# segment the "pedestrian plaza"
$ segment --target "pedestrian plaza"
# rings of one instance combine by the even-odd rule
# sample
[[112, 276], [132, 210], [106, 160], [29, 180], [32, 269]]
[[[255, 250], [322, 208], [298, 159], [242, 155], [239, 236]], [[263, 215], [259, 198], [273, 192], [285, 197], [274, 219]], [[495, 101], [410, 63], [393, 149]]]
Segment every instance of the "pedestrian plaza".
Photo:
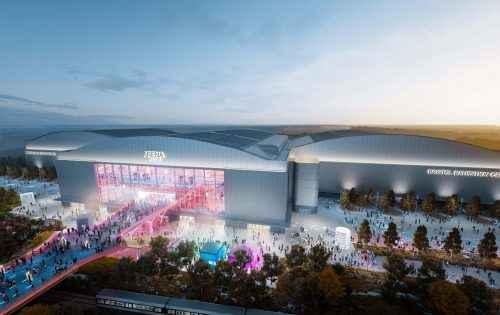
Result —
[[[481, 223], [468, 220], [463, 216], [448, 218], [429, 217], [420, 212], [385, 214], [373, 209], [346, 211], [339, 209], [337, 201], [331, 198], [320, 198], [317, 215], [293, 213], [291, 227], [284, 233], [273, 232], [263, 226], [250, 225], [246, 229], [226, 226], [224, 221], [205, 217], [194, 218], [188, 214], [182, 215], [175, 221], [162, 220], [156, 225], [147, 224], [148, 220], [165, 210], [161, 207], [152, 207], [147, 204], [130, 206], [110, 215], [105, 220], [97, 218], [95, 227], [82, 231], [76, 231], [75, 218], [87, 210], [63, 207], [58, 200], [58, 184], [34, 181], [12, 180], [0, 177], [0, 186], [7, 188], [13, 188], [20, 193], [33, 192], [37, 198], [34, 204], [14, 209], [15, 213], [33, 218], [61, 219], [67, 228], [40, 247], [12, 262], [4, 262], [1, 268], [3, 293], [3, 299], [0, 303], [0, 309], [12, 301], [30, 293], [35, 288], [43, 285], [77, 263], [122, 244], [122, 239], [135, 239], [144, 245], [143, 254], [147, 249], [147, 242], [140, 242], [161, 234], [170, 239], [172, 243], [181, 240], [191, 240], [196, 242], [198, 248], [209, 242], [216, 242], [223, 245], [227, 256], [233, 247], [242, 246], [251, 249], [253, 261], [252, 268], [260, 268], [263, 253], [274, 253], [284, 258], [293, 245], [300, 244], [308, 249], [317, 244], [322, 244], [333, 253], [329, 263], [337, 263], [377, 271], [383, 271], [382, 264], [385, 257], [362, 253], [354, 248], [344, 249], [335, 244], [335, 228], [340, 227], [351, 229], [352, 241], [356, 242], [356, 232], [363, 219], [369, 220], [373, 233], [371, 244], [383, 244], [383, 233], [388, 223], [392, 221], [397, 224], [401, 239], [400, 246], [411, 248], [413, 234], [417, 226], [423, 224], [427, 226], [432, 247], [439, 248], [442, 240], [454, 226], [463, 229], [462, 238], [464, 245], [464, 255], [470, 254], [488, 229], [494, 229], [498, 245], [500, 238], [500, 230], [493, 221], [480, 218]], [[446, 264], [447, 280], [457, 281], [466, 273], [499, 288], [500, 275], [497, 271], [479, 270], [472, 268], [465, 268]], [[137, 258], [133, 251], [121, 251], [115, 255], [121, 257], [128, 255]], [[415, 267], [419, 267], [420, 261], [406, 261]]]

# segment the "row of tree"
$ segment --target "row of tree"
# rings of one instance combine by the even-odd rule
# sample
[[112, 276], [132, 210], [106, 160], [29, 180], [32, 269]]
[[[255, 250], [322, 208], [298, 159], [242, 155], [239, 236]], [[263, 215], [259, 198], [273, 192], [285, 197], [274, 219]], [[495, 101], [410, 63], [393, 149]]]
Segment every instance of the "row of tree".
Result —
[[13, 189], [5, 189], [0, 187], [0, 258], [0, 262], [11, 258], [13, 254], [20, 250], [38, 234], [48, 230], [52, 230], [53, 227], [49, 225], [44, 225], [43, 221], [40, 219], [35, 220], [21, 215], [15, 215], [11, 212], [13, 208], [21, 204], [18, 193]]
[[47, 180], [51, 181], [57, 179], [57, 175], [56, 168], [52, 167], [48, 169], [44, 167], [39, 168], [35, 166], [30, 167], [25, 165], [23, 166], [19, 166], [14, 164], [6, 165], [0, 162], [0, 176], [7, 176], [11, 178], [20, 178], [32, 180], [34, 179]]
[[[118, 260], [106, 258], [83, 267], [80, 272], [87, 276], [86, 284], [92, 286], [93, 292], [87, 292], [92, 294], [104, 287], [158, 294], [174, 297], [184, 297], [208, 302], [267, 309], [282, 310], [300, 314], [317, 314], [319, 310], [328, 310], [331, 306], [338, 305], [343, 297], [347, 294], [345, 286], [341, 282], [338, 272], [343, 272], [342, 266], [331, 266], [327, 263], [332, 254], [326, 248], [320, 245], [314, 246], [308, 253], [303, 246], [293, 246], [285, 258], [280, 258], [275, 254], [266, 253], [262, 257], [262, 268], [249, 270], [247, 266], [253, 259], [243, 251], [237, 252], [234, 261], [219, 260], [214, 267], [201, 259], [194, 261], [194, 248], [196, 244], [192, 242], [181, 242], [174, 251], [169, 249], [170, 242], [167, 238], [160, 236], [151, 239], [150, 250], [135, 262], [129, 258]], [[82, 285], [77, 278], [66, 281], [64, 290], [71, 290]]]
[[[372, 273], [328, 263], [332, 253], [321, 245], [313, 246], [309, 251], [300, 245], [294, 245], [285, 257], [280, 258], [274, 254], [264, 254], [261, 270], [246, 270], [251, 258], [244, 252], [238, 252], [234, 261], [219, 261], [215, 267], [202, 260], [193, 261], [192, 250], [195, 244], [184, 242], [178, 254], [169, 254], [169, 240], [160, 236], [151, 240], [151, 251], [136, 262], [127, 257], [119, 260], [107, 257], [82, 267], [79, 271], [87, 277], [73, 277], [65, 281], [59, 289], [70, 290], [93, 287], [94, 292], [103, 288], [111, 288], [233, 305], [281, 311], [297, 314], [419, 314], [423, 313], [464, 314], [489, 314], [493, 309], [493, 292], [485, 283], [470, 277], [464, 277], [458, 285], [445, 281], [446, 275], [442, 262], [426, 255], [418, 271], [407, 265], [403, 256], [396, 254], [389, 255], [383, 265], [385, 274]], [[382, 294], [371, 296], [370, 302], [363, 306], [359, 302], [362, 295], [352, 294], [356, 291], [373, 291]], [[402, 296], [413, 296], [412, 300], [396, 301]], [[170, 265], [179, 265], [177, 270]], [[153, 269], [146, 269], [149, 264]]]
[[[363, 191], [357, 192], [354, 187], [349, 190], [342, 190], [340, 194], [339, 202], [342, 209], [349, 209], [353, 206], [357, 206], [361, 209], [374, 207], [377, 203], [377, 197], [373, 189], [369, 189], [367, 194]], [[407, 212], [417, 210], [417, 195], [414, 191], [403, 194], [398, 204], [399, 210]], [[458, 195], [454, 194], [446, 199], [441, 208], [442, 212], [449, 215], [457, 215], [461, 209], [461, 201]], [[475, 218], [480, 214], [483, 207], [481, 201], [480, 197], [476, 195], [471, 198], [465, 206], [465, 212], [467, 216]], [[396, 197], [394, 192], [391, 190], [381, 194], [378, 203], [378, 207], [386, 213], [391, 207], [396, 207]], [[432, 192], [425, 196], [420, 205], [420, 209], [427, 214], [433, 213], [437, 208], [437, 199], [436, 194]], [[500, 218], [500, 200], [496, 200], [489, 208], [489, 215], [494, 218]]]
[[[478, 246], [478, 253], [480, 257], [485, 259], [496, 258], [498, 248], [496, 244], [496, 238], [494, 232], [489, 230], [484, 235]], [[444, 242], [443, 249], [450, 253], [456, 254], [460, 254], [463, 248], [460, 230], [457, 228], [453, 228], [449, 233]], [[431, 247], [427, 235], [427, 229], [425, 225], [421, 225], [416, 228], [413, 239], [413, 245], [420, 251], [426, 251]], [[397, 244], [400, 239], [400, 237], [397, 231], [397, 227], [394, 222], [390, 222], [384, 234], [384, 244], [391, 248]], [[363, 244], [368, 244], [372, 238], [372, 233], [369, 222], [366, 218], [361, 224], [358, 230], [358, 240]]]
[[[446, 280], [446, 272], [443, 266], [443, 262], [430, 256], [424, 258], [420, 267], [416, 270], [406, 264], [403, 256], [399, 254], [390, 254], [382, 265], [386, 271], [383, 292], [384, 297], [389, 300], [395, 301], [400, 293], [411, 293], [420, 297], [423, 302], [433, 311], [439, 314], [451, 314], [455, 315], [476, 314], [493, 314], [495, 310], [494, 302], [495, 292], [487, 286], [484, 282], [470, 276], [465, 276], [455, 284]], [[411, 274], [416, 274], [418, 280], [413, 279], [408, 276]]]

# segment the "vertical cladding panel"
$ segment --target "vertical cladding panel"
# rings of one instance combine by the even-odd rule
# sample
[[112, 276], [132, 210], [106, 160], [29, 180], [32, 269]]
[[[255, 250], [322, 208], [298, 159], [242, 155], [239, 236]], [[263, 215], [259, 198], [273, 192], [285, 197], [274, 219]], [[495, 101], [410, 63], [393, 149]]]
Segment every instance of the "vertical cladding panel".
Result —
[[91, 162], [63, 161], [56, 161], [56, 166], [58, 174], [58, 180], [60, 188], [61, 200], [65, 201], [83, 203], [90, 203], [97, 204], [98, 201], [97, 190], [94, 173], [94, 164]]
[[294, 164], [293, 162], [289, 162], [288, 165], [288, 200], [287, 200], [289, 203], [293, 201], [294, 189]]
[[479, 195], [483, 203], [491, 203], [495, 200], [500, 199], [500, 178], [463, 177], [459, 176], [445, 176], [427, 175], [428, 166], [393, 165], [358, 163], [348, 163], [320, 162], [320, 175], [319, 188], [320, 192], [338, 193], [342, 188], [347, 189], [354, 187], [358, 190], [362, 190], [366, 191], [371, 188], [381, 193], [385, 191], [392, 190], [398, 194], [400, 194], [410, 191], [416, 191], [421, 199], [428, 193], [435, 192], [441, 199], [456, 193], [466, 201], [474, 195]]
[[226, 170], [225, 186], [226, 218], [231, 220], [240, 221], [246, 221], [251, 223], [275, 225], [282, 226], [286, 224], [288, 183], [288, 176], [286, 172], [267, 172]]
[[294, 202], [296, 211], [303, 211], [300, 209], [308, 209], [307, 211], [314, 213], [316, 212], [318, 201], [318, 193], [320, 169], [320, 163], [307, 163], [295, 162], [295, 200]]

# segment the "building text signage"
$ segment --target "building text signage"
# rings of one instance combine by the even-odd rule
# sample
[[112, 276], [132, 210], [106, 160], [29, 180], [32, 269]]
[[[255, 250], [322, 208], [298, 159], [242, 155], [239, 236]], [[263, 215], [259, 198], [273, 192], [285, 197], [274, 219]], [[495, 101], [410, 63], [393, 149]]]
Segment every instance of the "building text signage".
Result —
[[443, 169], [427, 169], [427, 175], [450, 176], [472, 177], [493, 178], [499, 178], [500, 180], [500, 171], [489, 171], [469, 170], [465, 170]]
[[162, 161], [164, 160], [166, 156], [164, 152], [162, 151], [144, 151], [144, 158], [151, 162], [154, 161]]
[[34, 151], [26, 150], [25, 153], [27, 155], [45, 156], [56, 156], [56, 152], [40, 151]]

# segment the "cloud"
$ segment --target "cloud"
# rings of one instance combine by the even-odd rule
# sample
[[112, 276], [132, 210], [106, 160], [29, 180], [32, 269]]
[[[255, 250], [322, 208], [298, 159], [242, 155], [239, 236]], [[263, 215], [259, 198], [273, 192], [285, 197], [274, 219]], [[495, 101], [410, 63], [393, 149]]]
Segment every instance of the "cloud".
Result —
[[93, 89], [103, 92], [122, 92], [130, 89], [134, 89], [155, 94], [160, 86], [167, 84], [178, 84], [173, 81], [164, 77], [156, 78], [152, 78], [144, 71], [137, 69], [133, 69], [126, 71], [120, 71], [112, 68], [109, 72], [104, 72], [84, 71], [72, 68], [65, 71], [72, 79], [82, 82], [84, 86]]
[[26, 98], [10, 95], [4, 94], [0, 94], [0, 102], [4, 102], [9, 103], [13, 102], [17, 103], [21, 103], [24, 105], [29, 105], [38, 106], [46, 108], [52, 108], [63, 109], [72, 110], [79, 109], [79, 106], [72, 104], [67, 103], [65, 104], [51, 104], [38, 101], [31, 100]]
[[122, 91], [133, 88], [140, 90], [148, 90], [148, 81], [142, 77], [138, 78], [127, 78], [127, 77], [115, 74], [103, 74], [98, 77], [100, 78], [87, 82], [84, 85], [90, 88], [98, 90], [105, 92], [114, 91]]
[[63, 125], [86, 124], [120, 124], [124, 121], [130, 120], [132, 117], [121, 115], [71, 115], [58, 112], [44, 111], [40, 110], [12, 108], [0, 106], [1, 113], [0, 118], [0, 125], [21, 125], [25, 124], [34, 125]]

